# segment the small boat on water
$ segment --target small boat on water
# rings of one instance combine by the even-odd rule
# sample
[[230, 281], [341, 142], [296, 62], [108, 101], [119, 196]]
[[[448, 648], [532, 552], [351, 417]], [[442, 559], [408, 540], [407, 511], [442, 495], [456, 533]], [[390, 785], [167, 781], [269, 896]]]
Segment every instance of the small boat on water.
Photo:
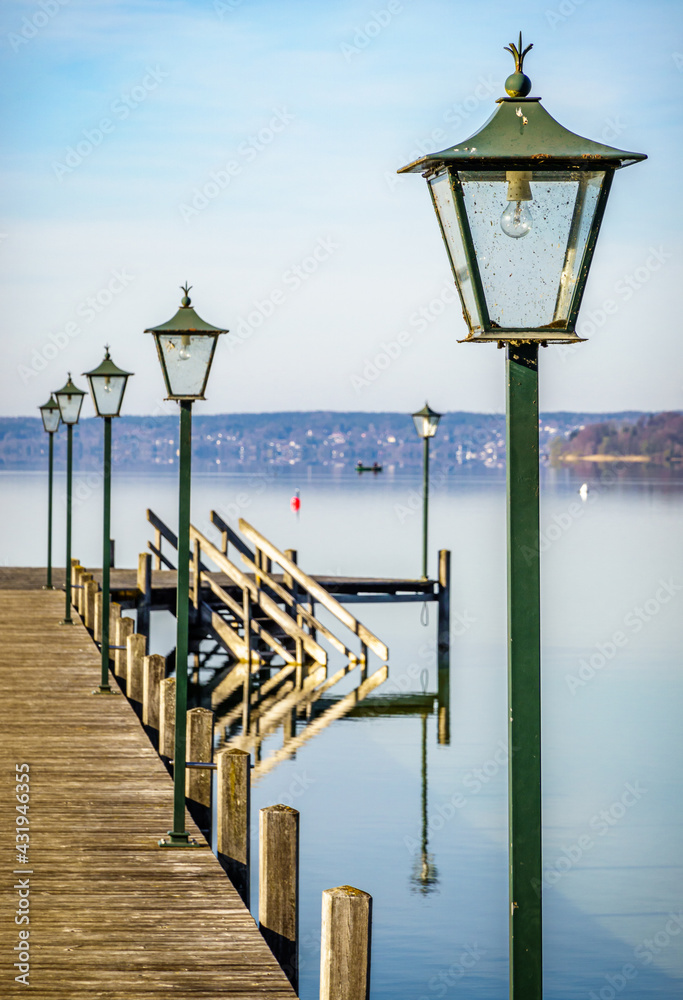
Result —
[[358, 461], [355, 467], [355, 471], [359, 473], [368, 472], [378, 473], [383, 471], [383, 467], [376, 462], [374, 462], [372, 466], [364, 466], [361, 461]]
[[579, 488], [578, 492], [582, 500], [584, 501], [587, 499], [589, 488], [587, 483], [583, 483]]

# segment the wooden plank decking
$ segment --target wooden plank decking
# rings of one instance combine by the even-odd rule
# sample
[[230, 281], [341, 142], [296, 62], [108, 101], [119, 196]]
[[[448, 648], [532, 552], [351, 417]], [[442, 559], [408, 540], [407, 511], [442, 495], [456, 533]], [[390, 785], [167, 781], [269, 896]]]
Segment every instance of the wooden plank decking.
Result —
[[[156, 843], [169, 827], [172, 811], [172, 782], [124, 697], [92, 696], [99, 679], [99, 655], [83, 625], [61, 626], [64, 593], [3, 589], [0, 581], [0, 755], [2, 763], [0, 830], [2, 870], [0, 897], [3, 950], [2, 996], [19, 995], [12, 949], [19, 940], [14, 918], [19, 896], [13, 885], [20, 877], [30, 879], [30, 987], [35, 1000], [92, 998], [214, 1000], [220, 998], [277, 1000], [296, 997], [254, 923], [208, 846], [189, 850], [162, 850]], [[15, 861], [15, 764], [30, 764], [29, 865]], [[189, 816], [187, 829], [202, 839]], [[15, 877], [14, 869], [32, 872]]]

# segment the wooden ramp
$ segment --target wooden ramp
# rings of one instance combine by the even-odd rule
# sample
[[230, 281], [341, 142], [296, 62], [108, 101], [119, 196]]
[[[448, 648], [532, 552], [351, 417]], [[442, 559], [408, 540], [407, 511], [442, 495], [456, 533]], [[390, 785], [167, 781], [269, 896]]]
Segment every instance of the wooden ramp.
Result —
[[[31, 996], [39, 1000], [89, 998], [152, 1000], [218, 998], [277, 1000], [296, 997], [249, 914], [210, 849], [165, 850], [156, 845], [169, 827], [172, 814], [172, 782], [124, 697], [92, 696], [100, 671], [98, 653], [83, 625], [59, 626], [65, 597], [59, 592], [1, 590], [0, 595], [0, 754], [2, 765], [0, 829], [2, 868], [3, 981], [0, 996], [19, 995], [22, 984], [14, 982], [13, 947], [20, 942], [14, 916], [19, 900], [18, 879], [30, 881], [30, 972]], [[30, 764], [29, 864], [16, 862], [15, 764]], [[188, 815], [186, 828], [201, 841], [201, 836]]]

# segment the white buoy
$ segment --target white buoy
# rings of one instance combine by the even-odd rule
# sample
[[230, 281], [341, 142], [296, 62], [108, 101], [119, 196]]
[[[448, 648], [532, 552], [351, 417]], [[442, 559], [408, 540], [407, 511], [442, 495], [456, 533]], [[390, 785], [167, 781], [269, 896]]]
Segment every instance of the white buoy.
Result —
[[589, 488], [587, 483], [583, 483], [578, 491], [582, 501], [586, 501], [589, 492]]

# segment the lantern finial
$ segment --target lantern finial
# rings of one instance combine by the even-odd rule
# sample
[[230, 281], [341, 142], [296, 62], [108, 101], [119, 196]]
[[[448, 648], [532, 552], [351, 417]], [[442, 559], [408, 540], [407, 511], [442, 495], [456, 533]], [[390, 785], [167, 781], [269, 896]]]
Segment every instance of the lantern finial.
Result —
[[513, 98], [522, 98], [527, 96], [531, 89], [531, 82], [529, 78], [523, 71], [524, 58], [533, 46], [531, 43], [523, 49], [522, 34], [520, 30], [518, 46], [513, 41], [503, 48], [512, 54], [515, 61], [515, 72], [508, 77], [505, 82], [505, 89], [508, 95]]
[[194, 286], [189, 286], [186, 281], [184, 286], [180, 286], [182, 290], [186, 293], [185, 294], [181, 301], [181, 305], [184, 307], [190, 306], [191, 302], [189, 295], [189, 291]]

